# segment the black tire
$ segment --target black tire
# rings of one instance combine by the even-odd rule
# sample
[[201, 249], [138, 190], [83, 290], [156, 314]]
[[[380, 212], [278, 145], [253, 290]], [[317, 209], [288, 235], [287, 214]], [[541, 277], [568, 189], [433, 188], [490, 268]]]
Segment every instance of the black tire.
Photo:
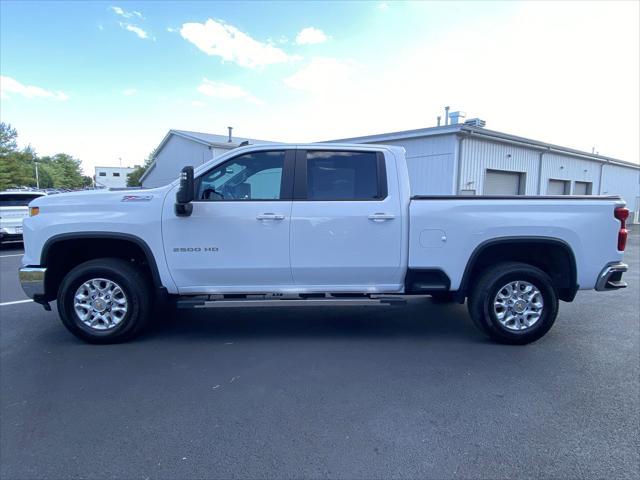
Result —
[[[153, 310], [153, 297], [151, 279], [132, 263], [121, 259], [113, 258], [101, 258], [82, 263], [71, 270], [64, 278], [59, 289], [57, 299], [57, 308], [62, 322], [69, 331], [77, 337], [89, 343], [102, 344], [116, 343], [128, 340], [140, 333], [150, 320]], [[93, 278], [105, 279], [116, 283], [121, 289], [127, 301], [127, 311], [118, 324], [111, 328], [103, 330], [97, 330], [84, 324], [76, 313], [74, 307], [74, 298], [77, 290], [83, 283]]]
[[[475, 283], [468, 302], [468, 310], [472, 319], [482, 332], [495, 341], [507, 344], [521, 345], [530, 343], [539, 339], [547, 333], [554, 323], [558, 312], [558, 298], [551, 279], [545, 272], [529, 264], [514, 262], [505, 262], [489, 268], [482, 272]], [[531, 326], [521, 331], [510, 330], [499, 322], [493, 307], [494, 300], [500, 289], [511, 281], [527, 281], [539, 290], [544, 304], [540, 318]]]
[[433, 293], [431, 294], [431, 298], [432, 302], [439, 304], [447, 304], [455, 302], [454, 298], [454, 294], [451, 292], [436, 292], [438, 293]]

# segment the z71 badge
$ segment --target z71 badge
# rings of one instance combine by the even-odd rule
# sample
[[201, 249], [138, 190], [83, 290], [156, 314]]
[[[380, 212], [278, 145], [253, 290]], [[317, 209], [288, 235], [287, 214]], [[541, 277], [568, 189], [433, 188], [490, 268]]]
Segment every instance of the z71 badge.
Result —
[[216, 252], [218, 251], [218, 247], [174, 247], [173, 250], [174, 253], [189, 253], [210, 252]]

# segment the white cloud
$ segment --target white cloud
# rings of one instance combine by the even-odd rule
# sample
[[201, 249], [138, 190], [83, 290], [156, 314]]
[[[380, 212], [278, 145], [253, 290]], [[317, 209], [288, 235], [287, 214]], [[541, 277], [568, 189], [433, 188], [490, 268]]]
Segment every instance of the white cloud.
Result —
[[343, 60], [334, 58], [316, 57], [311, 60], [311, 62], [292, 75], [284, 79], [284, 83], [288, 86], [295, 89], [315, 93], [332, 92], [345, 86], [351, 84], [357, 75], [359, 66], [350, 60]]
[[198, 108], [202, 108], [206, 106], [206, 105], [204, 102], [195, 100], [193, 101], [191, 101], [191, 106]]
[[176, 32], [177, 30], [175, 28], [171, 27], [167, 27], [166, 30], [167, 32], [172, 33]]
[[380, 2], [377, 7], [379, 10], [384, 11], [388, 10], [389, 8], [389, 4], [386, 2]]
[[181, 36], [186, 40], [192, 43], [207, 55], [220, 57], [224, 60], [234, 62], [243, 67], [254, 68], [274, 64], [287, 62], [298, 58], [289, 55], [281, 49], [269, 44], [254, 39], [234, 26], [218, 20], [209, 19], [204, 23], [184, 23], [180, 30]]
[[257, 104], [263, 103], [240, 86], [214, 81], [204, 78], [201, 84], [197, 88], [198, 91], [204, 95], [210, 97], [227, 100], [243, 100]]
[[65, 101], [69, 99], [68, 95], [61, 91], [50, 91], [40, 87], [29, 85], [25, 85], [11, 77], [4, 76], [0, 76], [0, 97], [3, 99], [9, 99], [14, 94], [20, 95], [26, 98], [48, 98], [61, 101]]
[[111, 5], [110, 10], [114, 12], [115, 14], [127, 19], [134, 18], [144, 19], [143, 15], [140, 12], [136, 11], [127, 11], [117, 6], [112, 6]]
[[306, 27], [299, 32], [296, 37], [296, 42], [298, 45], [317, 44], [327, 41], [329, 37], [321, 30], [313, 27]]
[[137, 94], [138, 92], [138, 90], [134, 88], [129, 88], [122, 91], [123, 95], [128, 96], [133, 96]]
[[135, 34], [141, 39], [149, 39], [151, 38], [148, 33], [143, 29], [137, 26], [129, 24], [124, 23], [120, 23], [121, 28], [134, 33]]

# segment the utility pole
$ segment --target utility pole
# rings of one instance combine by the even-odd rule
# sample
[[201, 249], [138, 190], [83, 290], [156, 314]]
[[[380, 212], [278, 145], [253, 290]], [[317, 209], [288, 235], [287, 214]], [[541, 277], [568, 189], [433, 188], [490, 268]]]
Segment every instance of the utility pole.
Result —
[[40, 163], [36, 161], [35, 164], [35, 170], [37, 189], [41, 188], [40, 187], [39, 184], [39, 180], [38, 163]]

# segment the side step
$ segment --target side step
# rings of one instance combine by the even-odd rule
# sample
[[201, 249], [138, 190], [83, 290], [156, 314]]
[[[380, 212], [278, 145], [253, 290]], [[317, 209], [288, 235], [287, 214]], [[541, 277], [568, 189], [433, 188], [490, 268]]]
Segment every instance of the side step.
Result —
[[262, 295], [247, 295], [241, 298], [237, 295], [226, 297], [222, 295], [207, 295], [195, 297], [183, 297], [177, 300], [177, 309], [221, 308], [240, 307], [248, 308], [253, 307], [279, 307], [320, 306], [357, 306], [392, 305], [403, 305], [407, 302], [404, 298], [393, 296], [357, 296], [351, 297], [326, 295], [322, 296], [284, 296]]

